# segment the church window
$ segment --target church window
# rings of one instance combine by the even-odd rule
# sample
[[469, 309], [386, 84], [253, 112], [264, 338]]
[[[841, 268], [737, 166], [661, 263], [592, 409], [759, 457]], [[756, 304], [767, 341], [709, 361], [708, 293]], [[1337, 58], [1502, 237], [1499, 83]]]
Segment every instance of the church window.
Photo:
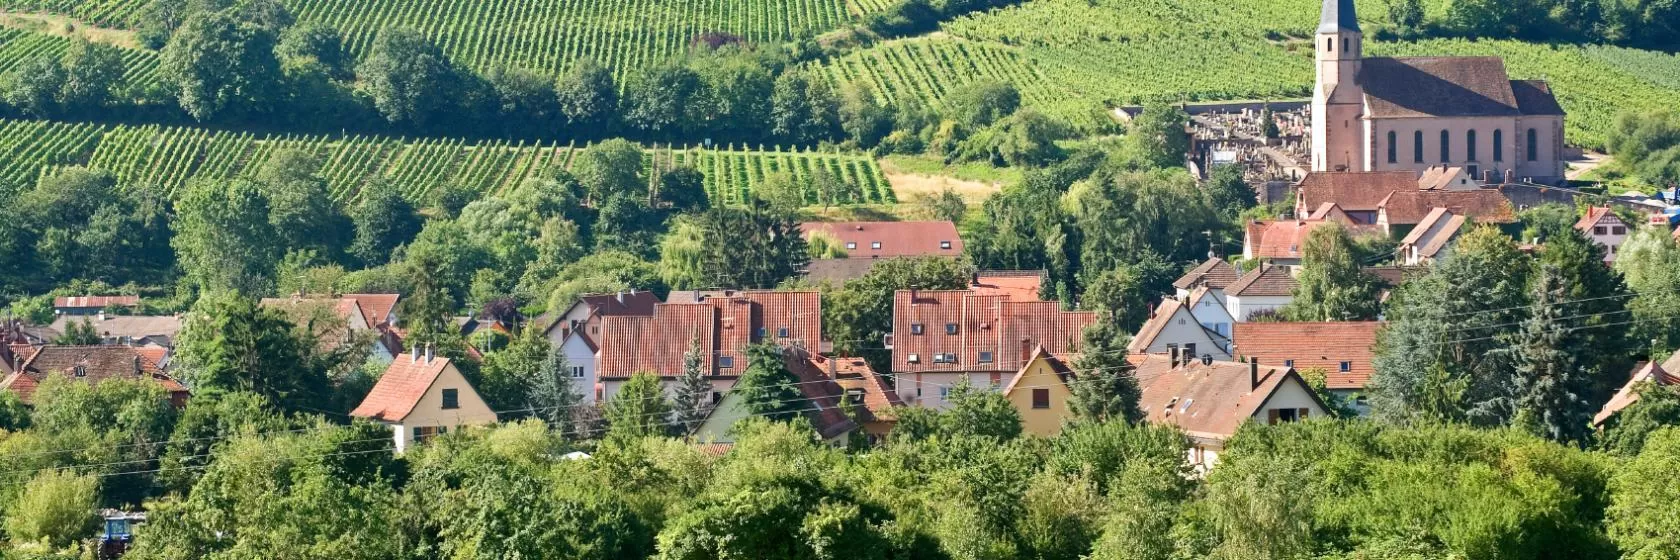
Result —
[[1422, 131], [1414, 131], [1414, 163], [1422, 163], [1424, 160], [1424, 136]]
[[1493, 133], [1493, 161], [1503, 161], [1503, 138], [1502, 129], [1496, 129]]
[[1476, 139], [1477, 134], [1475, 130], [1469, 130], [1466, 134], [1466, 161], [1477, 161]]
[[1387, 135], [1387, 159], [1388, 163], [1397, 163], [1397, 133], [1393, 131], [1389, 131]]
[[1343, 50], [1342, 52], [1346, 53], [1349, 49], [1349, 41], [1347, 38], [1343, 38], [1342, 43]]
[[1326, 48], [1327, 52], [1333, 52], [1334, 39], [1330, 38], [1327, 38], [1326, 43]]
[[1537, 161], [1538, 151], [1537, 131], [1533, 128], [1527, 129], [1527, 144], [1526, 148], [1528, 161]]
[[1443, 129], [1440, 133], [1440, 161], [1444, 163], [1450, 161], [1450, 140], [1449, 131]]

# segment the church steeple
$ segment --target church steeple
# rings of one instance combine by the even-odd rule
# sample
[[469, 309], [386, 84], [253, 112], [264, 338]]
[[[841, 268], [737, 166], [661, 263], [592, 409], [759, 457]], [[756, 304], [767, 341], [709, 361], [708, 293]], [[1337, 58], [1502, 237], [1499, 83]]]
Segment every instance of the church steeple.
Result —
[[1353, 0], [1323, 0], [1320, 25], [1317, 30], [1318, 34], [1345, 32], [1361, 33], [1355, 11], [1355, 4]]

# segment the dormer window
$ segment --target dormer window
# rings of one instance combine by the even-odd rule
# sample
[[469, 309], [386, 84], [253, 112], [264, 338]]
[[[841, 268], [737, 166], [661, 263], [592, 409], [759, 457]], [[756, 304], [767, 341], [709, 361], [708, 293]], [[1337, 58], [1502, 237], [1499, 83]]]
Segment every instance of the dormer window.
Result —
[[919, 323], [911, 323], [911, 334], [915, 335], [919, 335], [923, 334], [923, 325]]
[[907, 363], [920, 363], [919, 354], [917, 353], [910, 353], [907, 358]]
[[733, 356], [720, 356], [718, 359], [718, 368], [732, 368], [734, 364], [733, 363]]
[[952, 245], [950, 241], [940, 241], [940, 249], [947, 250], [951, 249]]
[[994, 361], [993, 352], [987, 351], [980, 351], [978, 357], [978, 361], [981, 363], [991, 363]]
[[948, 323], [945, 325], [945, 329], [948, 335], [954, 335], [958, 333], [958, 323]]
[[875, 250], [878, 250], [882, 248], [882, 244], [880, 241], [876, 241], [871, 243], [871, 248]]
[[86, 377], [86, 366], [78, 365], [73, 367], [73, 375], [77, 378]]

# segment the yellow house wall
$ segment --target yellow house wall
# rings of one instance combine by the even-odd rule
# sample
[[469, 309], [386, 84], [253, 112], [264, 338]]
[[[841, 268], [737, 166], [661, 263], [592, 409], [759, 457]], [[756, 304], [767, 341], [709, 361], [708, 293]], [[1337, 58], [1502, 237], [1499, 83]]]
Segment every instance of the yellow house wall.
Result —
[[[1071, 394], [1068, 388], [1058, 377], [1048, 363], [1041, 359], [1037, 359], [1026, 368], [1025, 377], [1016, 383], [1014, 389], [1005, 396], [1022, 416], [1023, 433], [1049, 437], [1058, 434], [1065, 420], [1072, 416], [1067, 402]], [[1033, 389], [1048, 389], [1050, 396], [1050, 407], [1045, 409], [1034, 409], [1032, 399]]]
[[[400, 431], [395, 436], [401, 440], [412, 439], [412, 429], [416, 427], [448, 427], [452, 433], [462, 426], [490, 424], [497, 422], [497, 415], [482, 399], [456, 368], [452, 363], [441, 373], [410, 413], [396, 426]], [[458, 408], [446, 410], [442, 408], [442, 390], [452, 388], [458, 390]]]

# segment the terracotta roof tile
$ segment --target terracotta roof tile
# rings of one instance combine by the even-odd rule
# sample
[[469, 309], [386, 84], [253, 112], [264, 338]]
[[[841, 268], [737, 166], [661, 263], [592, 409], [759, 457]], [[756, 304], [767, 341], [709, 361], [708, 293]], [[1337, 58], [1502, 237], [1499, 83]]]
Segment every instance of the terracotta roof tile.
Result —
[[[1680, 376], [1670, 372], [1661, 365], [1651, 362], [1642, 365], [1629, 380], [1601, 409], [1595, 416], [1593, 420], [1594, 425], [1602, 425], [1617, 413], [1638, 401], [1640, 395], [1635, 391], [1641, 383], [1649, 382], [1659, 386], [1672, 387], [1680, 384]], [[1675, 355], [1680, 357], [1680, 352]]]
[[1223, 289], [1236, 281], [1238, 277], [1235, 268], [1223, 259], [1215, 257], [1202, 262], [1174, 282], [1173, 287], [1181, 289], [1190, 289], [1198, 285], [1204, 285], [1216, 289]]
[[[968, 290], [899, 290], [894, 297], [892, 368], [897, 372], [976, 372], [981, 371], [1014, 372], [1038, 344], [1055, 351], [1068, 352], [1077, 350], [1085, 327], [1096, 321], [1096, 313], [1062, 311], [1058, 302], [1015, 302], [1002, 295], [985, 295]], [[936, 355], [953, 354], [956, 359], [936, 364]], [[920, 325], [921, 334], [914, 334], [914, 325]], [[914, 354], [917, 362], [909, 361]]]
[[1270, 259], [1302, 259], [1306, 239], [1312, 230], [1333, 224], [1334, 222], [1311, 220], [1277, 220], [1267, 222], [1251, 221], [1246, 228], [1246, 236], [1245, 243], [1252, 253], [1251, 258]]
[[1287, 267], [1264, 264], [1243, 276], [1235, 283], [1227, 289], [1227, 295], [1246, 296], [1285, 296], [1292, 295], [1298, 283]]
[[[601, 337], [596, 342], [600, 349], [600, 375], [602, 379], [627, 378], [639, 371], [650, 371], [665, 376], [680, 375], [684, 355], [696, 337], [706, 355], [704, 366], [716, 376], [735, 376], [747, 366], [745, 348], [756, 342], [773, 342], [786, 346], [817, 347], [822, 341], [820, 293], [815, 291], [683, 291], [670, 293], [667, 303], [656, 305], [649, 316], [625, 315], [604, 317]], [[721, 367], [726, 360], [731, 367]]]
[[383, 324], [387, 323], [387, 319], [396, 307], [400, 297], [400, 294], [343, 294], [343, 298], [355, 301], [364, 315], [364, 320], [370, 328], [377, 328]]
[[718, 308], [708, 304], [657, 304], [651, 316], [614, 316], [604, 318], [600, 342], [599, 375], [601, 379], [627, 378], [637, 372], [650, 371], [669, 376], [682, 372], [684, 356], [696, 342], [702, 350], [703, 367], [710, 371], [714, 360], [710, 350], [716, 347]]
[[390, 363], [368, 395], [350, 414], [357, 417], [392, 423], [400, 422], [409, 415], [434, 382], [450, 364], [449, 358], [440, 357], [427, 358], [408, 355], [398, 357]]
[[962, 254], [963, 244], [954, 224], [948, 221], [914, 221], [910, 222], [808, 222], [802, 225], [806, 237], [817, 231], [825, 231], [839, 239], [851, 259], [911, 256], [957, 256]]
[[[177, 381], [165, 374], [154, 357], [154, 352], [127, 346], [73, 346], [47, 345], [36, 349], [22, 365], [16, 375], [7, 377], [12, 382], [0, 385], [0, 387], [15, 391], [27, 403], [32, 396], [34, 387], [51, 375], [64, 375], [92, 383], [121, 378], [148, 378], [160, 384], [178, 400], [183, 399], [187, 389]], [[83, 376], [74, 375], [79, 367]]]
[[1506, 224], [1516, 222], [1516, 214], [1508, 199], [1498, 189], [1481, 189], [1472, 191], [1433, 191], [1403, 190], [1393, 192], [1382, 203], [1382, 213], [1390, 225], [1419, 224], [1434, 208], [1445, 208], [1455, 214], [1480, 223]]
[[1498, 57], [1418, 57], [1400, 58], [1368, 57], [1363, 59], [1358, 79], [1364, 89], [1369, 118], [1452, 116], [1517, 116], [1522, 114], [1502, 59]]
[[131, 307], [139, 305], [140, 300], [139, 296], [84, 296], [58, 297], [54, 298], [54, 308], [96, 309], [111, 306]]
[[813, 259], [806, 267], [803, 273], [804, 277], [814, 283], [828, 282], [837, 285], [865, 276], [874, 265], [886, 259], [861, 259], [844, 258], [840, 259]]
[[978, 272], [969, 290], [981, 295], [1001, 295], [1018, 302], [1039, 301], [1039, 293], [1046, 274], [1044, 270], [1018, 271], [989, 270]]
[[1014, 391], [1022, 379], [1027, 376], [1029, 370], [1034, 360], [1043, 359], [1053, 372], [1057, 374], [1060, 381], [1065, 384], [1072, 380], [1074, 373], [1069, 364], [1073, 360], [1065, 357], [1060, 357], [1039, 346], [1033, 352], [1028, 359], [1018, 368], [1002, 391], [1002, 394], [1008, 395]]
[[1218, 360], [1206, 366], [1194, 360], [1187, 366], [1172, 369], [1169, 356], [1150, 355], [1134, 358], [1135, 372], [1142, 390], [1139, 405], [1150, 423], [1178, 426], [1190, 436], [1217, 439], [1226, 439], [1258, 411], [1265, 401], [1287, 377], [1298, 377], [1287, 367], [1262, 365], [1258, 367], [1259, 385], [1252, 386], [1250, 364]]
[[811, 354], [801, 349], [794, 349], [786, 353], [786, 365], [799, 381], [798, 388], [806, 404], [805, 408], [816, 408], [806, 412], [820, 436], [826, 440], [855, 429], [857, 425], [845, 412], [842, 406], [845, 390], [818, 365], [813, 363]]
[[863, 409], [865, 421], [875, 420], [884, 421], [893, 420], [896, 416], [895, 408], [904, 406], [903, 402], [896, 391], [871, 369], [865, 359], [853, 357], [826, 357], [819, 355], [811, 355], [811, 362], [813, 366], [829, 373], [842, 388], [848, 391], [856, 389], [863, 391]]
[[1597, 225], [1601, 220], [1608, 216], [1614, 218], [1616, 222], [1620, 222], [1619, 218], [1615, 217], [1608, 207], [1595, 206], [1589, 208], [1579, 220], [1574, 224], [1574, 228], [1590, 234], [1593, 227]]
[[[1264, 365], [1287, 365], [1298, 371], [1322, 367], [1327, 373], [1327, 384], [1330, 389], [1364, 389], [1373, 372], [1372, 362], [1377, 332], [1381, 326], [1381, 322], [1241, 322], [1234, 325], [1234, 351], [1239, 355], [1257, 360]], [[1348, 362], [1348, 371], [1341, 371], [1342, 362]]]
[[1297, 186], [1302, 206], [1298, 207], [1298, 211], [1309, 211], [1327, 202], [1333, 202], [1345, 211], [1375, 211], [1389, 194], [1399, 190], [1417, 190], [1416, 174], [1411, 171], [1386, 171], [1382, 172], [1312, 172], [1307, 174]]

